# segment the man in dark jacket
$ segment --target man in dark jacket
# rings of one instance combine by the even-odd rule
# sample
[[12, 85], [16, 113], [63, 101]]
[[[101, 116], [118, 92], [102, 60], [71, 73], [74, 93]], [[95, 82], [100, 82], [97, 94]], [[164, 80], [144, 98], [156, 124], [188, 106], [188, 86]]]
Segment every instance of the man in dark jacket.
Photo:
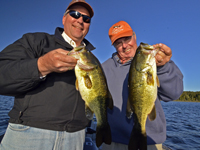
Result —
[[83, 149], [83, 145], [85, 138], [85, 128], [89, 122], [85, 115], [84, 103], [79, 93], [75, 88], [75, 74], [73, 68], [75, 67], [77, 60], [72, 57], [67, 55], [70, 50], [77, 46], [84, 44], [88, 50], [92, 50], [95, 48], [84, 38], [89, 30], [91, 18], [93, 17], [93, 10], [91, 6], [83, 0], [72, 0], [72, 1], [67, 8], [62, 21], [65, 29], [57, 28], [54, 35], [50, 35], [46, 33], [30, 33], [23, 35], [23, 37], [5, 48], [0, 54], [0, 94], [5, 95], [14, 96], [15, 100], [13, 108], [9, 113], [10, 118], [8, 127], [0, 146], [0, 149], [18, 149], [23, 150], [32, 149], [45, 150], [43, 149], [75, 150], [79, 150]]

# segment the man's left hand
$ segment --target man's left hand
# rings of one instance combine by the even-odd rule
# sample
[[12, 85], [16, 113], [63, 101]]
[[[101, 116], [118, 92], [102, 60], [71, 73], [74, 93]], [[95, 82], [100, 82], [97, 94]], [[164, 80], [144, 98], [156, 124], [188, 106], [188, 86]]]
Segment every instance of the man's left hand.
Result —
[[164, 44], [161, 43], [153, 45], [156, 49], [157, 48], [159, 47], [160, 49], [158, 53], [156, 54], [155, 59], [156, 57], [156, 62], [157, 66], [162, 66], [166, 64], [171, 59], [172, 55], [172, 53], [171, 48], [170, 48]]

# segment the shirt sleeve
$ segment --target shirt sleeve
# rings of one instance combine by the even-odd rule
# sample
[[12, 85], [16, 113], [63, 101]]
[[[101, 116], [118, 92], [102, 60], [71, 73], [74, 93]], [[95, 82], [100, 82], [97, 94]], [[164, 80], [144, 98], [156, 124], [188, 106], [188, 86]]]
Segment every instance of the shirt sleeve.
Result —
[[37, 45], [34, 47], [32, 46], [34, 42], [34, 36], [29, 37], [25, 34], [23, 37], [12, 44], [8, 46], [2, 51], [0, 53], [0, 94], [2, 95], [15, 96], [15, 95], [23, 93], [35, 87], [39, 84], [40, 81], [38, 67], [37, 65], [38, 55], [36, 51], [37, 47], [40, 47]]
[[159, 67], [157, 67], [157, 74], [159, 79], [160, 85], [160, 87], [158, 89], [158, 97], [160, 100], [167, 101], [177, 100], [179, 98], [183, 91], [183, 75], [180, 70], [172, 60], [171, 60], [163, 66]]

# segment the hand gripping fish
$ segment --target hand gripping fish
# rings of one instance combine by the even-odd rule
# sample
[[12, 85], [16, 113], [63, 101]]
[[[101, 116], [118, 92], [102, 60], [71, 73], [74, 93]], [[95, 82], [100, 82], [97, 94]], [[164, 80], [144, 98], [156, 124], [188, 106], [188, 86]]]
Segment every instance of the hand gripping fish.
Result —
[[111, 132], [110, 127], [107, 120], [107, 108], [108, 106], [111, 110], [113, 107], [113, 101], [110, 93], [108, 89], [106, 79], [100, 64], [98, 60], [91, 52], [86, 50], [84, 46], [80, 46], [73, 49], [73, 50], [68, 53], [68, 55], [72, 56], [78, 59], [77, 64], [75, 67], [76, 81], [76, 88], [80, 93], [82, 98], [85, 102], [85, 113], [87, 118], [91, 120], [93, 117], [93, 112], [95, 115], [97, 120], [96, 137], [96, 144], [98, 148], [103, 142], [107, 144], [111, 144]]
[[157, 86], [160, 86], [159, 81], [157, 75], [157, 70], [155, 56], [159, 50], [159, 48], [155, 48], [152, 46], [144, 43], [140, 43], [140, 46], [137, 48], [136, 53], [132, 61], [129, 72], [129, 82], [128, 80], [129, 88], [129, 95], [127, 105], [127, 112], [126, 114], [129, 119], [131, 118], [133, 113], [134, 120], [134, 124], [128, 146], [130, 150], [147, 150], [147, 138], [145, 126], [146, 125], [147, 115], [150, 121], [153, 121], [156, 117], [155, 101], [157, 97]]

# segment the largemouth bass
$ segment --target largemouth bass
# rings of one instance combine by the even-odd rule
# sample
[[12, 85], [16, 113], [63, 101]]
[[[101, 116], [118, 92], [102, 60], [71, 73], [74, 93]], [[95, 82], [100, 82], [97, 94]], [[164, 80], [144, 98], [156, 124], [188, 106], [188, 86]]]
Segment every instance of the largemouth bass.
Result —
[[128, 80], [129, 88], [129, 97], [127, 103], [127, 114], [126, 114], [129, 119], [131, 118], [133, 113], [134, 120], [134, 124], [128, 146], [130, 150], [147, 150], [147, 139], [145, 125], [146, 125], [147, 115], [150, 121], [153, 121], [156, 117], [155, 101], [157, 97], [157, 86], [160, 86], [159, 81], [157, 75], [157, 70], [155, 56], [159, 50], [159, 48], [155, 48], [152, 46], [144, 43], [140, 43], [140, 46], [136, 49], [136, 54], [132, 60], [129, 72], [129, 82]]
[[96, 144], [98, 148], [103, 142], [107, 144], [111, 144], [111, 132], [110, 127], [107, 120], [107, 108], [108, 106], [111, 110], [113, 107], [113, 101], [110, 93], [108, 89], [107, 84], [104, 73], [98, 60], [91, 52], [86, 50], [84, 46], [80, 46], [73, 49], [73, 50], [68, 53], [68, 55], [72, 56], [78, 59], [77, 64], [75, 67], [76, 81], [76, 88], [80, 93], [82, 98], [85, 102], [85, 113], [87, 118], [91, 120], [93, 117], [93, 112], [95, 115], [97, 120], [96, 135]]

